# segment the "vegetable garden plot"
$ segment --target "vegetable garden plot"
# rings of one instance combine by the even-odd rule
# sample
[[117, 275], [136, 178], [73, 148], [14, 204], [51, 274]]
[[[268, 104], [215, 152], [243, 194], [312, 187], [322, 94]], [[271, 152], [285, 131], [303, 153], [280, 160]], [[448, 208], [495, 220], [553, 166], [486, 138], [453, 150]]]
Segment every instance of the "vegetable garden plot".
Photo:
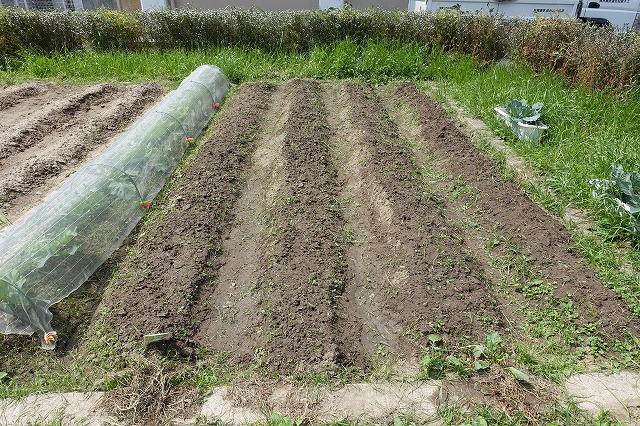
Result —
[[0, 217], [0, 228], [8, 224], [6, 219], [16, 222], [37, 204], [41, 203], [47, 193], [53, 188], [59, 187], [70, 174], [92, 159], [124, 133], [124, 128], [129, 127], [163, 93], [158, 83], [146, 83], [130, 85], [106, 84], [87, 86], [59, 86], [51, 84], [32, 82], [0, 89], [0, 208], [7, 218]]
[[[193, 374], [229, 381], [241, 395], [254, 384], [266, 381], [273, 390], [274, 376], [287, 383], [300, 380], [305, 387], [319, 378], [332, 384], [381, 379], [417, 381], [459, 374], [464, 386], [477, 388], [487, 398], [486, 403], [536, 415], [554, 404], [546, 386], [567, 371], [556, 367], [556, 355], [570, 368], [582, 366], [572, 353], [615, 358], [616, 351], [596, 352], [599, 344], [611, 348], [629, 334], [638, 337], [638, 322], [621, 296], [605, 286], [573, 248], [568, 230], [501, 173], [449, 119], [445, 110], [411, 82], [375, 87], [359, 81], [329, 82], [296, 79], [285, 83], [251, 82], [238, 88], [211, 130], [209, 140], [201, 144], [163, 195], [160, 211], [145, 220], [124, 259], [110, 258], [109, 280], [95, 274], [97, 291], [77, 294], [81, 303], [90, 298], [91, 304], [72, 320], [81, 326], [66, 333], [70, 344], [53, 354], [35, 353], [17, 337], [5, 337], [1, 362], [12, 387], [30, 381], [29, 369], [44, 359], [81, 367], [93, 376], [76, 387], [98, 387], [93, 380], [117, 384], [116, 398], [126, 410], [118, 414], [134, 423], [157, 422], [163, 408], [170, 407], [165, 416], [181, 416], [155, 383], [159, 372], [166, 371], [168, 394], [191, 395], [194, 390], [209, 392], [214, 381], [192, 382]], [[170, 334], [169, 340], [140, 347], [144, 334]], [[63, 315], [75, 308], [75, 296], [52, 310]], [[119, 188], [133, 189], [125, 177], [107, 169]], [[125, 206], [147, 200], [141, 196], [113, 200]], [[152, 188], [154, 180], [141, 172], [135, 178]], [[302, 414], [313, 422], [313, 411]], [[122, 384], [123, 373], [133, 380]], [[152, 390], [140, 399], [140, 390]], [[266, 401], [258, 389], [256, 399]]]
[[[167, 213], [143, 230], [146, 239], [136, 241], [132, 257], [119, 266], [114, 287], [108, 289], [97, 311], [116, 312], [106, 325], [120, 342], [140, 341], [146, 333], [171, 333], [173, 344], [187, 352], [202, 346], [227, 355], [225, 363], [245, 365], [255, 361], [281, 372], [319, 365], [364, 368], [381, 347], [410, 361], [424, 352], [426, 335], [437, 334], [446, 342], [482, 341], [489, 332], [509, 333], [504, 325], [520, 321], [496, 289], [499, 284], [491, 255], [501, 259], [509, 255], [506, 241], [521, 244], [520, 251], [533, 254], [530, 276], [516, 278], [527, 285], [544, 280], [544, 290], [563, 300], [571, 290], [572, 328], [598, 322], [610, 337], [612, 330], [637, 329], [637, 321], [625, 315], [626, 303], [594, 277], [571, 247], [569, 235], [556, 220], [500, 175], [495, 164], [483, 157], [464, 135], [446, 133], [456, 126], [430, 101], [399, 96], [382, 96], [364, 83], [322, 83], [296, 80], [280, 85], [254, 83], [243, 86], [233, 96], [211, 139], [182, 173], [182, 181], [166, 194]], [[478, 255], [477, 245], [487, 245], [466, 235], [468, 223], [451, 214], [453, 199], [465, 190], [461, 182], [451, 179], [452, 191], [442, 190], [423, 174], [418, 154], [431, 152], [433, 164], [454, 176], [463, 175], [475, 197], [471, 204], [483, 207], [476, 218], [491, 238], [494, 225], [503, 242]], [[416, 150], [389, 116], [390, 110], [412, 124]], [[407, 107], [431, 118], [417, 125], [407, 112]], [[145, 310], [130, 309], [136, 303], [144, 303]], [[517, 200], [518, 210], [514, 212], [509, 200]], [[395, 107], [399, 97], [408, 106]]]
[[201, 66], [182, 82], [180, 86], [140, 119], [134, 127], [102, 154], [78, 171], [58, 190], [51, 194], [21, 222], [3, 230], [0, 242], [0, 333], [30, 334], [37, 332], [42, 334], [44, 348], [51, 349], [55, 347], [56, 333], [50, 328], [51, 314], [48, 309], [80, 286], [108, 257], [120, 244], [137, 223], [183, 155], [188, 142], [197, 136], [207, 124], [228, 90], [228, 80], [217, 67]]

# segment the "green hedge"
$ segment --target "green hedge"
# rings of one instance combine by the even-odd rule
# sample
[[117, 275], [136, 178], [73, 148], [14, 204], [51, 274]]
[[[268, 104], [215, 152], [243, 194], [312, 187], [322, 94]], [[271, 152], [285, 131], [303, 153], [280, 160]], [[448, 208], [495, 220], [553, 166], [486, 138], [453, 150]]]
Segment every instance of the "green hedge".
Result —
[[348, 39], [360, 44], [368, 41], [417, 42], [449, 51], [468, 54], [481, 61], [492, 61], [508, 57], [513, 60], [528, 62], [535, 70], [550, 69], [562, 73], [573, 83], [600, 89], [626, 90], [637, 85], [640, 68], [640, 36], [635, 33], [618, 34], [613, 29], [591, 27], [576, 21], [560, 20], [543, 20], [529, 21], [453, 11], [444, 11], [436, 14], [426, 13], [390, 12], [377, 9], [291, 12], [267, 12], [259, 10], [228, 9], [205, 11], [188, 10], [122, 13], [108, 10], [89, 12], [39, 12], [16, 9], [0, 9], [0, 52], [4, 59], [28, 48], [45, 53], [72, 51], [82, 49], [94, 50], [195, 49], [212, 46], [228, 46], [254, 48], [267, 52], [282, 50], [304, 52], [318, 45], [326, 45]]

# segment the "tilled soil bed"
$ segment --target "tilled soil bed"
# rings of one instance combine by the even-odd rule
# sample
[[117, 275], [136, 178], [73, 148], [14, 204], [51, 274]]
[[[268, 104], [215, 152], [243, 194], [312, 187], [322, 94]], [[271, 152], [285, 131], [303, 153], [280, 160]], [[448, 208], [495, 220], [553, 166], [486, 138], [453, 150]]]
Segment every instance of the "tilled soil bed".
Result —
[[[381, 345], [403, 359], [414, 361], [425, 347], [424, 337], [435, 332], [453, 344], [481, 340], [490, 330], [508, 334], [514, 314], [500, 293], [489, 257], [477, 247], [481, 232], [466, 225], [463, 217], [474, 215], [481, 228], [497, 234], [531, 259], [527, 265], [540, 278], [552, 283], [559, 298], [570, 292], [577, 308], [577, 324], [598, 323], [604, 336], [613, 337], [626, 328], [637, 332], [638, 327], [620, 298], [597, 280], [571, 245], [569, 236], [557, 219], [535, 204], [512, 182], [504, 179], [493, 162], [484, 157], [448, 118], [445, 111], [409, 83], [398, 85], [394, 94], [362, 83], [325, 83], [296, 79], [286, 84], [250, 83], [234, 94], [211, 135], [171, 189], [133, 248], [134, 256], [122, 265], [100, 308], [114, 312], [118, 326], [113, 329], [120, 339], [139, 341], [144, 333], [170, 332], [177, 345], [187, 350], [202, 346], [228, 353], [230, 362], [244, 363], [259, 359], [281, 373], [320, 365], [364, 367]], [[446, 180], [461, 182], [473, 196], [470, 212], [461, 214]], [[420, 173], [425, 164], [450, 177], [432, 184]], [[493, 254], [500, 257], [507, 244], [497, 244]]]
[[[133, 352], [144, 334], [170, 333], [169, 349], [189, 359], [203, 354], [224, 354], [225, 364], [239, 368], [259, 367], [276, 376], [318, 371], [371, 371], [382, 354], [402, 372], [417, 372], [418, 362], [439, 335], [448, 348], [483, 342], [487, 333], [497, 332], [507, 341], [553, 338], [526, 331], [544, 318], [532, 316], [560, 302], [569, 307], [567, 327], [589, 330], [584, 339], [562, 342], [571, 348], [586, 347], [588, 337], [610, 342], [629, 333], [639, 336], [639, 324], [620, 297], [599, 281], [572, 246], [570, 236], [558, 220], [528, 198], [517, 185], [503, 176], [494, 161], [487, 159], [447, 116], [446, 111], [410, 82], [375, 88], [365, 83], [293, 80], [284, 84], [246, 83], [229, 98], [213, 127], [129, 243], [127, 257], [118, 264], [85, 334], [76, 337], [75, 353], [91, 353], [97, 336]], [[50, 107], [60, 115], [48, 127], [25, 117], [30, 127], [1, 120], [0, 194], [11, 209], [35, 183], [12, 181], [29, 167], [40, 167], [38, 176], [49, 176], [43, 160], [23, 161], [17, 172], [5, 172], [4, 165], [31, 152], [54, 151], [66, 163], [76, 160], [85, 143], [45, 149], [47, 140], [67, 140], [67, 134], [92, 144], [119, 121], [107, 127], [77, 116], [77, 110], [107, 109], [115, 118], [120, 108], [139, 108], [158, 89], [151, 85], [128, 89], [107, 85], [81, 93], [75, 107]], [[0, 93], [0, 118], [21, 98], [37, 96], [44, 89], [38, 84]], [[494, 390], [496, 399], [517, 399], [520, 410], [541, 403], [531, 400], [532, 391]], [[141, 94], [137, 100], [121, 101], [121, 92]]]

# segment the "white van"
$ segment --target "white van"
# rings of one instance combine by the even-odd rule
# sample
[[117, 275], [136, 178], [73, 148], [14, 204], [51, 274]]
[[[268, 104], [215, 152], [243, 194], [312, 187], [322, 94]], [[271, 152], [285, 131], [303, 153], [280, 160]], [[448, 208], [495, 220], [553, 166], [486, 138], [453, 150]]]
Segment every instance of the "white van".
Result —
[[456, 9], [462, 11], [480, 11], [487, 14], [500, 14], [506, 16], [515, 16], [532, 19], [537, 16], [554, 17], [578, 17], [581, 2], [577, 0], [505, 0], [421, 0], [410, 0], [409, 7], [411, 11], [437, 11], [441, 9]]
[[481, 11], [488, 14], [499, 14], [509, 17], [519, 17], [532, 19], [538, 16], [568, 18], [576, 18], [599, 25], [612, 25], [621, 30], [628, 29], [640, 31], [640, 0], [583, 0], [547, 0], [438, 0], [409, 0], [409, 11], [437, 11], [444, 8], [458, 9], [462, 11]]
[[640, 31], [640, 0], [599, 0], [593, 1], [585, 0], [582, 9], [580, 19], [600, 25], [613, 25], [618, 28], [623, 29], [632, 29], [636, 31]]

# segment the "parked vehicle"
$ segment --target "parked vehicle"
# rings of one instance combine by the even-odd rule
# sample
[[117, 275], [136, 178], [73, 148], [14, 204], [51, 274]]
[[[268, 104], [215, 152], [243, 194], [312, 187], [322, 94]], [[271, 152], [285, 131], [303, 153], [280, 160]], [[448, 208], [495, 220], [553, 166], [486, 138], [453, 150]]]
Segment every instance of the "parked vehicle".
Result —
[[621, 30], [630, 29], [640, 32], [640, 0], [596, 0], [592, 1], [570, 0], [470, 0], [409, 0], [409, 11], [436, 11], [447, 8], [463, 11], [479, 11], [489, 14], [499, 14], [509, 17], [519, 17], [530, 19], [540, 16], [546, 17], [575, 18], [598, 25], [612, 25]]
[[640, 0], [598, 0], [596, 1], [585, 1], [582, 11], [579, 18], [585, 21], [600, 25], [613, 25], [618, 28], [623, 29], [632, 29], [636, 31], [640, 31]]

